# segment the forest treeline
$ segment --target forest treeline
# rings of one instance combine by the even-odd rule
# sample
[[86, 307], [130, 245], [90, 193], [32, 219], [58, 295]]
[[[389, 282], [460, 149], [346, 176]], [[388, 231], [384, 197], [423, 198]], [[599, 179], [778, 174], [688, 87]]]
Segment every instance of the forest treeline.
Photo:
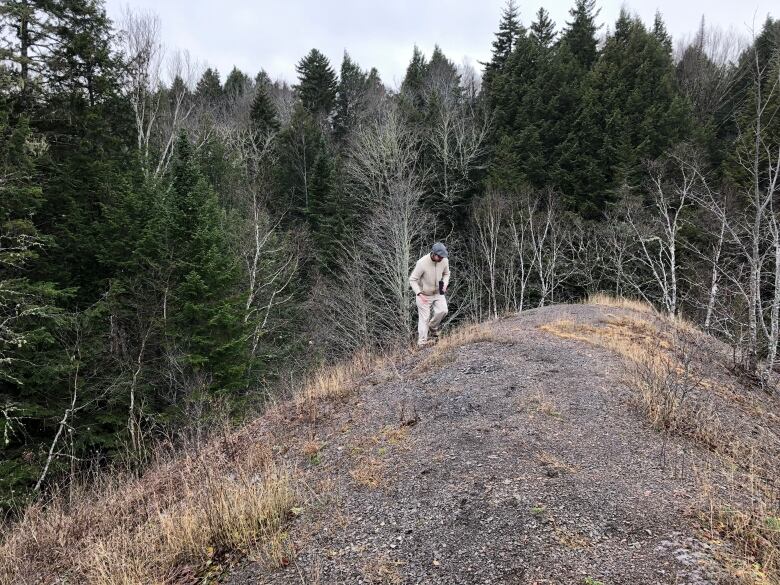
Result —
[[503, 11], [484, 72], [454, 64], [438, 46], [429, 57], [415, 47], [400, 88], [387, 88], [376, 69], [365, 69], [345, 53], [338, 67], [316, 48], [299, 60], [295, 85], [270, 79], [258, 62], [259, 72], [201, 70], [185, 52], [164, 52], [156, 17], [128, 12], [120, 22], [110, 22], [101, 0], [5, 0], [0, 7], [0, 333], [0, 507], [15, 505], [62, 478], [116, 460], [141, 467], [155, 443], [199, 442], [213, 425], [257, 411], [276, 388], [295, 383], [313, 366], [365, 347], [385, 349], [412, 339], [414, 302], [406, 280], [415, 261], [436, 240], [446, 241], [452, 256], [451, 321], [478, 320], [603, 291], [644, 298], [671, 315], [683, 314], [734, 345], [737, 365], [769, 389], [780, 335], [780, 146], [780, 22], [769, 18], [745, 43], [702, 24], [688, 40], [674, 44], [659, 14], [649, 26], [625, 10], [607, 32], [598, 28], [595, 0], [576, 0], [567, 22], [556, 25], [543, 8], [527, 23], [511, 0]]

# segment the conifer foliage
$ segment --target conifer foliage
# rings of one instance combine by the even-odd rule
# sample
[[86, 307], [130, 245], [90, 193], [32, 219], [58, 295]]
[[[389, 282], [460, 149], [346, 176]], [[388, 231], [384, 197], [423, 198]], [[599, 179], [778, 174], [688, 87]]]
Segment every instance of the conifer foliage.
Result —
[[217, 68], [196, 69], [182, 56], [158, 63], [160, 40], [142, 16], [121, 29], [108, 20], [102, 0], [6, 0], [0, 4], [0, 432], [0, 508], [11, 507], [73, 473], [120, 458], [140, 468], [158, 439], [197, 445], [215, 423], [256, 413], [268, 396], [305, 376], [308, 368], [358, 348], [393, 348], [410, 340], [415, 308], [408, 286], [408, 271], [433, 240], [446, 241], [454, 256], [450, 308], [453, 319], [477, 319], [602, 291], [643, 296], [676, 316], [683, 308], [729, 340], [747, 340], [746, 365], [775, 364], [780, 340], [780, 224], [776, 211], [780, 130], [780, 22], [769, 18], [749, 47], [719, 52], [705, 24], [679, 54], [660, 13], [647, 24], [625, 9], [603, 34], [596, 0], [574, 0], [566, 22], [555, 24], [544, 7], [525, 17], [514, 0], [503, 7], [482, 76], [467, 64], [457, 64], [433, 38], [419, 40], [398, 87], [387, 87], [376, 70], [343, 52], [338, 68], [316, 47], [297, 61], [295, 85], [272, 79], [257, 62], [254, 78], [234, 66], [223, 81]]

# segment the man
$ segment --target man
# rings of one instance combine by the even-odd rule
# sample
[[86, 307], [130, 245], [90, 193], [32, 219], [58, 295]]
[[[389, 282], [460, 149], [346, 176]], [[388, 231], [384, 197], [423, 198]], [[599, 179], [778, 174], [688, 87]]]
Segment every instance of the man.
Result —
[[410, 285], [416, 296], [416, 302], [418, 310], [418, 346], [424, 346], [430, 344], [429, 335], [434, 339], [438, 337], [438, 329], [448, 310], [445, 294], [448, 286], [450, 276], [448, 256], [447, 250], [443, 243], [435, 243], [432, 247], [431, 252], [418, 260], [409, 278]]

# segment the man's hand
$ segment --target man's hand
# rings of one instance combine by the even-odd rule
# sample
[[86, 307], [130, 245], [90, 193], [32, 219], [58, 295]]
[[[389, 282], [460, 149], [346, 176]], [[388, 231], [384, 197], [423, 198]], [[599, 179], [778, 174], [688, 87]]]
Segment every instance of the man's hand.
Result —
[[428, 302], [427, 296], [423, 293], [421, 292], [416, 294], [416, 296], [418, 300], [419, 300], [421, 304], [428, 304], [429, 300]]

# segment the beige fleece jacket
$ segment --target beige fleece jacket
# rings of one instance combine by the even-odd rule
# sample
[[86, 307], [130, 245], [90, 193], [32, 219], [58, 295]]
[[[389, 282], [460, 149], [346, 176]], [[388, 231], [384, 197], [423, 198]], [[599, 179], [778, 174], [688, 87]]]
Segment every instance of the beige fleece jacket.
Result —
[[429, 253], [418, 260], [409, 278], [410, 285], [416, 295], [422, 292], [427, 295], [433, 295], [438, 294], [438, 284], [439, 280], [444, 280], [445, 290], [448, 285], [450, 276], [448, 257], [443, 259], [437, 263], [433, 262]]

